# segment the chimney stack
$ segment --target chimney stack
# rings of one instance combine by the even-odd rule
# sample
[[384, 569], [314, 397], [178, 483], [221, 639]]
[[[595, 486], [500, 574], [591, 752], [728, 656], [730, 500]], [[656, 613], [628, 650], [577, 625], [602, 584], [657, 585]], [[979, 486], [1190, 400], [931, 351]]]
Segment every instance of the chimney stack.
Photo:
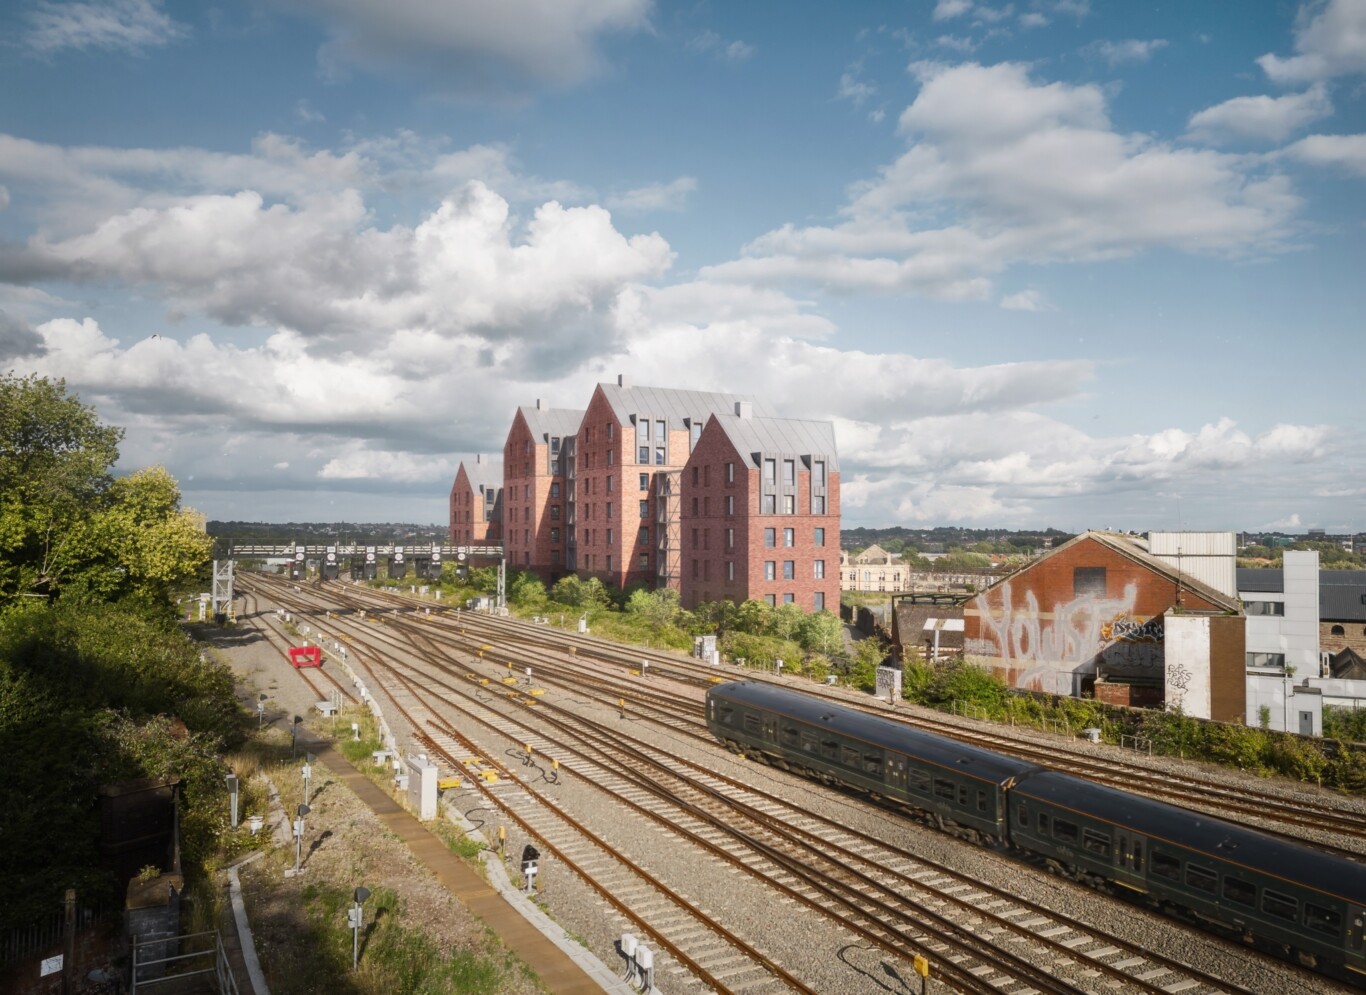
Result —
[[735, 404], [735, 413], [737, 417], [747, 420], [752, 418], [752, 401], [737, 401]]
[[624, 388], [629, 388], [631, 385], [627, 376], [623, 374], [619, 374], [617, 380], [618, 386]]

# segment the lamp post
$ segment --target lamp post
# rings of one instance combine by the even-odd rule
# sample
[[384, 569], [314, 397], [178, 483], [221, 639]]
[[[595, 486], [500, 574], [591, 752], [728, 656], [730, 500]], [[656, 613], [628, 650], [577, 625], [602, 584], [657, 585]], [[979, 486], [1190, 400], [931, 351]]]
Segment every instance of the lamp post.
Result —
[[363, 915], [362, 904], [371, 894], [369, 890], [362, 886], [355, 889], [353, 895], [355, 904], [348, 912], [348, 923], [353, 931], [353, 971], [358, 965], [358, 938], [363, 922]]
[[296, 863], [294, 871], [295, 875], [299, 874], [301, 866], [302, 837], [304, 833], [304, 818], [311, 810], [307, 803], [300, 803], [297, 808], [297, 817], [293, 826], [296, 839]]

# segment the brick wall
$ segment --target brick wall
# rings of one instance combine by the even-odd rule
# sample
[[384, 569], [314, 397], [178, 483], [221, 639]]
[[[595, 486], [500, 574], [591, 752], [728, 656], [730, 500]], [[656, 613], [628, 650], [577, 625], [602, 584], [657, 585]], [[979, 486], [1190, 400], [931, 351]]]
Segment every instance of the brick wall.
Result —
[[[1319, 635], [1321, 651], [1335, 654], [1345, 648], [1350, 648], [1366, 658], [1366, 622], [1357, 621], [1325, 621], [1321, 622]], [[1334, 633], [1334, 627], [1342, 629], [1341, 633]]]
[[[564, 483], [549, 474], [549, 445], [536, 439], [519, 409], [504, 446], [503, 518], [502, 529], [505, 554], [509, 568], [534, 571], [548, 582], [563, 572], [566, 521]], [[552, 496], [558, 483], [561, 496]]]

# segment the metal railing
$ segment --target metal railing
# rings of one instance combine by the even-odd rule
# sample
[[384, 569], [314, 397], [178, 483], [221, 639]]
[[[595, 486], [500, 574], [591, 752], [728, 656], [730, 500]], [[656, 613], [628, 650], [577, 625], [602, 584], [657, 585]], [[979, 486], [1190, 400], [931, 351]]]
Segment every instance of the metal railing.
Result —
[[[135, 940], [132, 946], [132, 962], [130, 992], [134, 995], [141, 990], [148, 990], [159, 984], [178, 983], [189, 977], [211, 976], [217, 995], [241, 995], [230, 966], [220, 933], [215, 931], [204, 932], [149, 940]], [[184, 953], [165, 953], [171, 950], [181, 950], [186, 945], [204, 944], [204, 948]], [[181, 965], [187, 969], [170, 972], [167, 968]]]

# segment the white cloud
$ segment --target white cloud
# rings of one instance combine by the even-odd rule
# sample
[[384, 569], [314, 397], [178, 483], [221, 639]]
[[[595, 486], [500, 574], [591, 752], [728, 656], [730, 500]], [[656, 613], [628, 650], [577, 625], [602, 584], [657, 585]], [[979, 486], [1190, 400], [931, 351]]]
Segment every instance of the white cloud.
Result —
[[689, 40], [687, 48], [692, 51], [710, 56], [723, 61], [737, 63], [745, 61], [755, 53], [754, 46], [739, 40], [727, 41], [712, 31], [705, 31]]
[[1366, 134], [1353, 135], [1311, 135], [1287, 147], [1281, 154], [1311, 165], [1336, 167], [1366, 178]]
[[801, 280], [844, 291], [867, 290], [919, 294], [947, 299], [982, 299], [992, 295], [991, 278], [1014, 264], [1117, 258], [1157, 248], [1208, 254], [1238, 255], [1278, 249], [1300, 204], [1287, 179], [1250, 160], [1213, 151], [1177, 149], [1143, 135], [1120, 135], [1109, 122], [1104, 91], [1098, 86], [1035, 82], [1024, 65], [916, 64], [922, 89], [899, 121], [909, 149], [874, 178], [854, 185], [837, 225], [801, 227], [786, 224], [751, 241], [740, 259], [703, 269], [704, 278], [771, 282]]
[[1028, 289], [1017, 293], [1003, 297], [1000, 302], [1000, 307], [1004, 309], [1037, 312], [1054, 310], [1040, 291]]
[[853, 72], [847, 71], [841, 75], [837, 91], [837, 98], [850, 100], [856, 106], [860, 106], [877, 92], [876, 86], [860, 81]]
[[1138, 39], [1128, 39], [1120, 41], [1099, 41], [1088, 47], [1088, 51], [1107, 62], [1112, 68], [1122, 65], [1143, 63], [1149, 61], [1157, 51], [1167, 46], [1168, 42], [1163, 39], [1142, 40]]
[[504, 0], [493, 5], [476, 0], [392, 0], [382, 5], [344, 0], [295, 0], [290, 9], [313, 14], [323, 25], [329, 36], [318, 57], [326, 73], [338, 75], [353, 67], [376, 73], [423, 73], [461, 97], [518, 96], [533, 88], [574, 85], [599, 71], [598, 45], [602, 36], [614, 32], [633, 32], [647, 28], [649, 0]]
[[1331, 114], [1333, 108], [1324, 86], [1319, 83], [1306, 91], [1277, 98], [1264, 95], [1234, 98], [1194, 114], [1188, 124], [1188, 136], [1200, 141], [1218, 143], [1229, 140], [1247, 139], [1281, 142], [1308, 124]]
[[938, 0], [931, 18], [936, 21], [957, 18], [971, 11], [973, 5], [971, 0]]
[[306, 123], [322, 123], [326, 121], [325, 116], [313, 108], [312, 104], [306, 98], [302, 98], [296, 102], [295, 109], [295, 114], [298, 119]]
[[633, 189], [607, 199], [607, 206], [628, 213], [642, 213], [656, 211], [669, 211], [676, 212], [684, 210], [688, 196], [698, 187], [695, 178], [684, 176], [667, 183], [656, 183]]
[[1047, 16], [1039, 12], [1028, 12], [1020, 15], [1019, 22], [1022, 28], [1029, 29], [1034, 29], [1046, 26], [1049, 22]]
[[935, 39], [935, 44], [944, 49], [966, 54], [973, 52], [977, 47], [977, 43], [972, 39], [967, 37], [954, 35], [941, 35]]
[[1316, 81], [1340, 76], [1366, 73], [1366, 3], [1361, 0], [1326, 0], [1326, 2], [1302, 4], [1297, 15], [1294, 47], [1296, 55], [1286, 58], [1269, 53], [1260, 57], [1258, 63], [1270, 79], [1279, 82]]
[[1264, 523], [1260, 528], [1264, 530], [1275, 531], [1286, 531], [1297, 530], [1302, 527], [1302, 523], [1301, 516], [1297, 513], [1293, 513], [1286, 517], [1275, 521]]
[[102, 0], [98, 3], [72, 2], [57, 3], [44, 0], [26, 14], [27, 26], [22, 40], [27, 47], [40, 54], [51, 54], [70, 49], [80, 50], [105, 49], [136, 53], [148, 48], [165, 45], [184, 37], [186, 29], [161, 11], [160, 4], [151, 0]]

